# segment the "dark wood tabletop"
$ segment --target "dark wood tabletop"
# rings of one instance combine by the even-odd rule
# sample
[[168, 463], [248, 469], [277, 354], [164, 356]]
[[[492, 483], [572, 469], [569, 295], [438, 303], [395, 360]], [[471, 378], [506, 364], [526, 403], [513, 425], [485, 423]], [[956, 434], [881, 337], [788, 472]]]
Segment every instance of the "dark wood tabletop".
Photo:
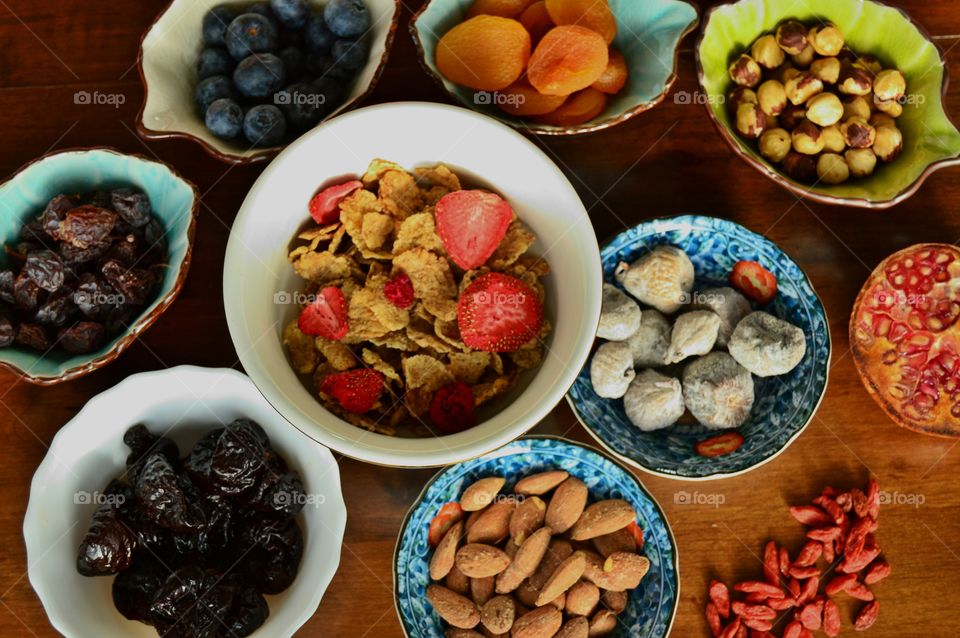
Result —
[[[787, 514], [787, 506], [811, 499], [827, 483], [846, 488], [865, 484], [872, 473], [896, 499], [884, 511], [878, 536], [895, 574], [877, 588], [883, 611], [869, 635], [879, 638], [960, 635], [960, 620], [951, 595], [960, 588], [960, 497], [954, 472], [960, 472], [960, 452], [955, 441], [925, 437], [897, 428], [868, 396], [849, 357], [847, 324], [853, 301], [868, 274], [886, 255], [916, 242], [960, 242], [960, 168], [948, 168], [933, 175], [915, 196], [885, 213], [815, 204], [800, 200], [738, 160], [715, 132], [702, 106], [673, 99], [676, 92], [697, 90], [692, 36], [684, 41], [679, 59], [679, 80], [664, 104], [612, 130], [573, 138], [537, 140], [577, 187], [601, 240], [646, 218], [692, 212], [727, 217], [771, 238], [802, 265], [826, 304], [835, 346], [827, 396], [810, 426], [788, 450], [772, 462], [744, 476], [716, 482], [690, 483], [637, 474], [663, 507], [678, 541], [682, 584], [673, 637], [709, 636], [702, 614], [708, 580], [754, 578], [761, 568], [757, 557], [766, 539], [777, 538], [797, 549], [803, 533]], [[193, 265], [183, 293], [168, 312], [116, 362], [89, 376], [50, 388], [35, 387], [0, 371], [0, 548], [0, 636], [56, 636], [28, 582], [22, 524], [31, 477], [56, 432], [91, 398], [131, 374], [183, 364], [240, 368], [224, 316], [221, 289], [223, 254], [234, 215], [263, 166], [232, 167], [208, 157], [199, 146], [185, 141], [143, 142], [136, 133], [135, 120], [143, 95], [135, 63], [141, 34], [166, 4], [164, 0], [64, 0], [60, 2], [0, 0], [0, 174], [8, 175], [29, 160], [59, 148], [106, 145], [159, 158], [176, 166], [203, 194]], [[391, 582], [393, 549], [402, 518], [434, 470], [384, 469], [338, 456], [348, 517], [340, 568], [315, 615], [296, 635], [330, 638], [400, 638]], [[448, 101], [418, 65], [407, 27], [414, 6], [404, 8], [393, 51], [380, 84], [366, 103], [411, 100]], [[960, 77], [960, 7], [950, 0], [912, 0], [898, 3], [929, 30], [946, 53], [952, 75]], [[563, 402], [533, 431], [591, 441]], [[119, 94], [125, 98], [120, 106], [74, 104], [74, 94], [80, 90]], [[953, 89], [947, 107], [960, 117], [960, 89]], [[852, 605], [843, 606], [848, 633]]]

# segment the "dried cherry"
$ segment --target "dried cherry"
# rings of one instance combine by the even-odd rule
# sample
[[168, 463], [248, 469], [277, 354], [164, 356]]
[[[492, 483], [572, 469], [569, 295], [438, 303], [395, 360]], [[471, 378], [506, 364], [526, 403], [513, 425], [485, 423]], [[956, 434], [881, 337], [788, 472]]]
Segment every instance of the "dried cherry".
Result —
[[139, 268], [128, 268], [117, 259], [110, 259], [103, 264], [101, 271], [107, 282], [122, 295], [124, 303], [140, 306], [144, 304], [152, 292], [155, 284], [155, 279], [150, 271]]
[[65, 272], [64, 265], [59, 256], [50, 250], [38, 250], [28, 254], [22, 272], [32, 280], [39, 287], [49, 292], [56, 292], [63, 285], [65, 278]]
[[22, 272], [15, 280], [13, 289], [14, 297], [14, 303], [18, 311], [27, 314], [32, 314], [38, 309], [44, 294], [42, 289], [30, 278]]
[[110, 234], [117, 220], [117, 214], [106, 209], [91, 205], [85, 205], [70, 211], [60, 223], [58, 229], [58, 234], [62, 240], [77, 248], [86, 249], [102, 243]]
[[105, 334], [105, 328], [102, 324], [88, 321], [77, 323], [60, 331], [58, 338], [59, 345], [66, 351], [72, 354], [85, 354], [97, 350], [102, 342]]
[[152, 217], [152, 211], [149, 199], [143, 192], [128, 188], [121, 188], [112, 191], [111, 196], [112, 209], [119, 215], [122, 220], [134, 227], [142, 227], [149, 223]]
[[42, 326], [35, 324], [21, 323], [17, 328], [15, 339], [15, 343], [42, 352], [49, 350], [52, 344], [46, 332]]
[[77, 307], [73, 299], [73, 291], [62, 287], [58, 292], [50, 296], [40, 307], [37, 312], [36, 317], [37, 322], [46, 326], [59, 327], [70, 321], [77, 311]]

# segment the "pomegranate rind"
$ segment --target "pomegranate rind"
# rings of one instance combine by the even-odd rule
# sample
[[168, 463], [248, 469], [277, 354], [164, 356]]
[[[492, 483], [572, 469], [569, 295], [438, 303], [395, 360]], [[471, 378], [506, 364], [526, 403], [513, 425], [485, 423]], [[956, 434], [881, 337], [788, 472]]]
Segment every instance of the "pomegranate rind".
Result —
[[[924, 313], [916, 309], [929, 305], [929, 299], [917, 300], [917, 296], [896, 288], [887, 276], [897, 272], [905, 259], [922, 255], [927, 251], [953, 256], [946, 269], [948, 276], [942, 275], [927, 295], [935, 301], [960, 302], [960, 249], [950, 244], [930, 243], [915, 245], [890, 255], [874, 271], [861, 290], [855, 302], [849, 325], [850, 344], [853, 359], [866, 389], [887, 415], [900, 426], [927, 435], [950, 438], [960, 438], [960, 418], [951, 413], [960, 403], [960, 393], [950, 395], [942, 384], [937, 389], [940, 397], [933, 408], [920, 415], [910, 403], [919, 391], [919, 379], [916, 384], [902, 373], [907, 361], [903, 354], [910, 350], [916, 362], [923, 360], [922, 366], [928, 365], [941, 355], [960, 356], [960, 320], [940, 330], [930, 329], [928, 325], [918, 329], [918, 319], [923, 319]], [[904, 385], [917, 387], [904, 401], [899, 390]], [[909, 350], [906, 346], [906, 340], [914, 345]], [[883, 307], [884, 312], [873, 312], [878, 307]], [[885, 355], [894, 363], [884, 362]], [[887, 325], [874, 324], [874, 319]], [[933, 323], [934, 328], [942, 324]]]

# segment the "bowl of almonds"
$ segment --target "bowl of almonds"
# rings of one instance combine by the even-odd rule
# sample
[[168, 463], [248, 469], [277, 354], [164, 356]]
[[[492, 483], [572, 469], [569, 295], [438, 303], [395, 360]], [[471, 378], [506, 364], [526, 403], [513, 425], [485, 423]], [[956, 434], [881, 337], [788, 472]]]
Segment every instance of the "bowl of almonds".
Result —
[[678, 559], [674, 537], [660, 506], [628, 470], [601, 452], [577, 443], [553, 437], [524, 437], [490, 454], [443, 469], [427, 485], [402, 524], [395, 555], [394, 578], [395, 603], [407, 638], [470, 638], [506, 635], [522, 638], [609, 636], [620, 638], [661, 638], [669, 634], [679, 598]]

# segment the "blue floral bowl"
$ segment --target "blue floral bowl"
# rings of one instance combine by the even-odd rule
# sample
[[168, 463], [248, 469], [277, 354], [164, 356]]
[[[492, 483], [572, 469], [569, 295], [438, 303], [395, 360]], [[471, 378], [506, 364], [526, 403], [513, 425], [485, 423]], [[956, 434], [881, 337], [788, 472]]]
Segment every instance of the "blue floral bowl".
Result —
[[734, 264], [741, 260], [758, 260], [777, 276], [780, 292], [767, 311], [803, 329], [807, 342], [806, 356], [793, 371], [780, 377], [754, 378], [756, 398], [751, 417], [739, 430], [746, 441], [736, 452], [716, 458], [700, 457], [694, 450], [695, 443], [718, 433], [697, 425], [680, 424], [655, 432], [642, 432], [631, 423], [625, 413], [622, 401], [599, 398], [593, 390], [588, 365], [581, 371], [567, 398], [579, 420], [604, 448], [639, 469], [670, 478], [689, 480], [722, 478], [746, 472], [771, 460], [787, 448], [802, 432], [813, 417], [826, 391], [831, 353], [831, 337], [824, 307], [803, 270], [771, 241], [731, 221], [712, 217], [688, 215], [645, 222], [620, 234], [602, 249], [601, 256], [605, 279], [613, 284], [613, 271], [620, 261], [632, 262], [655, 245], [668, 244], [681, 248], [690, 256], [696, 271], [696, 288], [727, 285], [728, 276]]
[[597, 450], [564, 439], [548, 437], [524, 437], [484, 456], [445, 468], [428, 483], [408, 514], [401, 528], [395, 554], [394, 577], [395, 600], [402, 627], [407, 638], [445, 638], [442, 621], [427, 601], [425, 591], [430, 582], [428, 570], [431, 549], [428, 544], [427, 533], [430, 522], [444, 504], [458, 500], [466, 487], [479, 478], [495, 475], [507, 478], [506, 491], [520, 478], [538, 472], [555, 469], [563, 469], [586, 483], [593, 499], [616, 498], [625, 499], [635, 507], [644, 536], [643, 554], [650, 560], [650, 569], [638, 588], [631, 592], [628, 606], [619, 616], [618, 628], [611, 638], [663, 638], [669, 634], [679, 599], [679, 565], [675, 541], [662, 509], [629, 470]]

